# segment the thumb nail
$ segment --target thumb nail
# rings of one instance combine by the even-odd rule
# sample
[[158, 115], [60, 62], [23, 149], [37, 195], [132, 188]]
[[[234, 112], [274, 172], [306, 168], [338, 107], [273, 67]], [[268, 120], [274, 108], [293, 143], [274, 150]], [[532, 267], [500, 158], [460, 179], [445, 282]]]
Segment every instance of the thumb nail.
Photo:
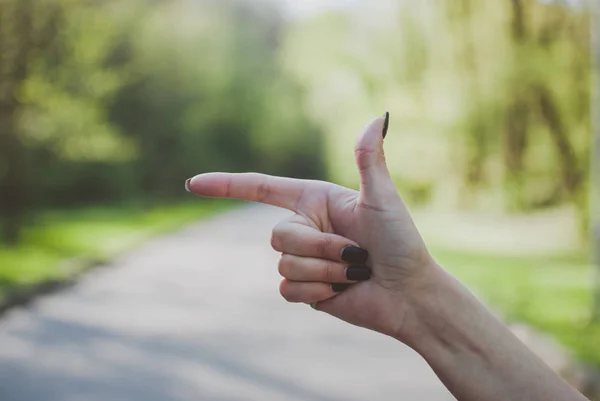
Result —
[[387, 134], [389, 123], [389, 113], [387, 110], [385, 113], [385, 118], [382, 133], [383, 138], [385, 138]]

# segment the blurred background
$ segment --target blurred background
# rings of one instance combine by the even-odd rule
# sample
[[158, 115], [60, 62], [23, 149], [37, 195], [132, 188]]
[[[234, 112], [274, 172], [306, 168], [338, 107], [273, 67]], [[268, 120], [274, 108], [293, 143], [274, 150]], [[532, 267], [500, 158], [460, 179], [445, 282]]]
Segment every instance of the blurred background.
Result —
[[392, 113], [385, 154], [395, 181], [437, 259], [509, 321], [522, 321], [548, 333], [581, 359], [600, 367], [600, 324], [593, 322], [593, 268], [590, 261], [591, 70], [590, 3], [585, 1], [517, 0], [354, 1], [146, 0], [110, 1], [52, 0], [4, 0], [0, 4], [0, 290], [4, 297], [24, 286], [72, 275], [90, 265], [107, 261], [153, 235], [240, 205], [236, 203], [191, 199], [182, 188], [186, 178], [205, 171], [253, 171], [296, 177], [324, 179], [355, 188], [358, 182], [353, 153], [354, 138], [368, 121], [388, 110]]

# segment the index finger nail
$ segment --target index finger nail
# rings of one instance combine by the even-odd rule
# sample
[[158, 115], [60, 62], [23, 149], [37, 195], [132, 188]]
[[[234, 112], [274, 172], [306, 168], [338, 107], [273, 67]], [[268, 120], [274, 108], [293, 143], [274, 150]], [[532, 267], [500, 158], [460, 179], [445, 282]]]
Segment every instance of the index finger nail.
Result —
[[345, 262], [355, 265], [364, 265], [368, 258], [368, 251], [359, 247], [350, 245], [342, 248], [341, 259]]
[[191, 192], [190, 185], [190, 183], [192, 179], [190, 178], [188, 178], [185, 182], [185, 189], [187, 192]]

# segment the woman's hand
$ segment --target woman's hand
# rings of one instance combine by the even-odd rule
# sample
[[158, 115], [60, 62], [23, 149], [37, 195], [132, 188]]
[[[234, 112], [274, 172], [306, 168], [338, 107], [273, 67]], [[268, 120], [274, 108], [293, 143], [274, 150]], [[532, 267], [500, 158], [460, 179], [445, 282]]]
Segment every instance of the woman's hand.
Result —
[[[360, 193], [325, 182], [298, 180], [254, 174], [235, 174], [213, 173], [199, 175], [186, 182], [186, 189], [203, 196], [236, 198], [270, 204], [294, 211], [295, 215], [275, 227], [272, 239], [273, 248], [283, 253], [279, 268], [284, 278], [280, 292], [288, 300], [294, 302], [318, 303], [318, 309], [356, 325], [372, 329], [394, 337], [406, 343], [423, 356], [449, 390], [461, 401], [489, 400], [585, 400], [530, 351], [459, 283], [441, 269], [431, 258], [389, 176], [382, 151], [387, 122], [382, 117], [368, 125], [356, 144], [356, 159], [361, 180]], [[337, 296], [329, 282], [349, 282], [347, 264], [365, 263], [373, 270], [371, 279], [354, 284]], [[356, 246], [368, 249], [368, 256]]]
[[[317, 308], [350, 323], [378, 331], [402, 339], [415, 329], [411, 311], [411, 297], [418, 296], [419, 286], [424, 282], [428, 271], [434, 264], [405, 206], [391, 181], [383, 153], [383, 139], [387, 130], [388, 113], [385, 117], [377, 118], [366, 127], [356, 143], [355, 154], [361, 183], [359, 192], [327, 182], [293, 179], [250, 173], [237, 174], [221, 173], [199, 174], [186, 182], [186, 188], [197, 195], [211, 197], [233, 198], [269, 204], [291, 210], [296, 214], [277, 225], [273, 230], [272, 247], [283, 254], [278, 269], [284, 277], [280, 289], [282, 295], [290, 302], [318, 303]], [[346, 270], [347, 265], [360, 265], [365, 263], [366, 254], [354, 246], [369, 250], [366, 265], [371, 268], [372, 276], [369, 280], [358, 283], [338, 294], [339, 286], [332, 286], [326, 283], [347, 283], [368, 278], [368, 271], [354, 268]]]

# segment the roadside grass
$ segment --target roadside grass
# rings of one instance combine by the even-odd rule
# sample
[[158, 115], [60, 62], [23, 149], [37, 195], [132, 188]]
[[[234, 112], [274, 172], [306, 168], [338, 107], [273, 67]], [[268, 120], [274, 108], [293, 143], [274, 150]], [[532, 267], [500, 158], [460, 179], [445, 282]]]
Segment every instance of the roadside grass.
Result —
[[46, 212], [34, 217], [35, 224], [24, 227], [22, 240], [17, 247], [0, 247], [0, 296], [15, 287], [33, 284], [47, 280], [65, 278], [79, 271], [82, 265], [107, 261], [119, 253], [140, 243], [156, 234], [173, 230], [190, 222], [205, 218], [233, 206], [233, 202], [218, 200], [201, 200], [201, 201], [164, 205], [147, 209], [132, 205], [85, 208]]
[[580, 359], [600, 367], [600, 322], [590, 323], [592, 299], [592, 270], [584, 251], [574, 251], [557, 254], [525, 255], [514, 256], [488, 253], [475, 253], [471, 251], [460, 251], [433, 247], [432, 251], [439, 262], [474, 292], [481, 299], [500, 312], [507, 321], [516, 321], [525, 322], [549, 334], [572, 351]]
[[[600, 367], [600, 323], [589, 323], [592, 300], [592, 281], [591, 268], [584, 251], [533, 252], [529, 254], [511, 254], [505, 250], [478, 252], [474, 246], [459, 249], [437, 241], [428, 241], [437, 260], [485, 302], [499, 311], [507, 321], [522, 321], [548, 333], [574, 352], [578, 358]], [[87, 263], [103, 262], [157, 234], [176, 229], [190, 222], [205, 218], [239, 204], [233, 201], [203, 200], [145, 209], [132, 206], [97, 207], [41, 213], [35, 220], [35, 225], [25, 227], [21, 244], [14, 248], [0, 247], [0, 295], [16, 287], [70, 276]], [[480, 234], [475, 229], [470, 237], [475, 238]], [[525, 241], [528, 233], [520, 233]], [[494, 237], [486, 233], [493, 242]]]

